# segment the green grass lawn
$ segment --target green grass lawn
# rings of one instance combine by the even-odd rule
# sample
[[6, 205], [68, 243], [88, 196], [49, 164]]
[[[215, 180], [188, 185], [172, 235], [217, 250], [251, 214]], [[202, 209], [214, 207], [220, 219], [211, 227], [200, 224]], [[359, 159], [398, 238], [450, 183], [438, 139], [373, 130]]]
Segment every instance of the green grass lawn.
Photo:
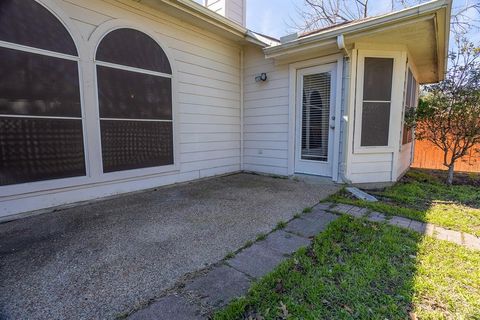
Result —
[[381, 201], [373, 203], [355, 199], [343, 190], [327, 200], [361, 206], [390, 215], [404, 216], [419, 221], [428, 222], [454, 230], [461, 231], [480, 236], [480, 177], [476, 175], [467, 176], [459, 174], [458, 183], [469, 183], [448, 186], [443, 183], [442, 173], [417, 170], [411, 170], [401, 181], [392, 187], [374, 193]]
[[480, 319], [480, 252], [466, 249], [457, 245], [427, 237], [423, 237], [410, 231], [383, 224], [378, 224], [343, 216], [334, 222], [322, 233], [315, 238], [311, 247], [302, 249], [254, 285], [246, 296], [233, 302], [223, 310], [214, 315], [215, 319], [409, 319], [462, 319]]

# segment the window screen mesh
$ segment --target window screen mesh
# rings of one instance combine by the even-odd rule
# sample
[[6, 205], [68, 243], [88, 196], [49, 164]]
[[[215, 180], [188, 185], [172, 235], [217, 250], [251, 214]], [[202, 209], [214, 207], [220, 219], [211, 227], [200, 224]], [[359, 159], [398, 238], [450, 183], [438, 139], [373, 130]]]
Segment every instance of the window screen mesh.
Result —
[[172, 120], [171, 79], [162, 77], [99, 66], [97, 68], [98, 87], [100, 114], [102, 118], [148, 119], [153, 119]]
[[113, 31], [106, 35], [100, 44], [97, 51], [96, 60], [106, 62], [160, 72], [168, 74], [172, 74], [171, 66], [165, 53], [159, 45], [151, 38], [147, 35], [134, 29], [122, 28]]
[[0, 47], [0, 114], [20, 115], [81, 117], [78, 67], [77, 62], [73, 61], [19, 51]]
[[0, 47], [0, 185], [6, 185], [52, 179], [82, 176], [86, 174], [83, 139], [78, 67], [79, 62], [30, 52], [31, 48], [42, 49], [72, 55], [77, 55], [74, 42], [61, 22], [50, 12], [36, 1], [28, 0], [1, 0], [0, 5], [0, 40], [23, 46], [22, 50]]
[[4, 185], [50, 179], [71, 177], [85, 175], [85, 170], [82, 125], [82, 120], [49, 119], [19, 118], [0, 117], [0, 185]]
[[329, 128], [330, 106], [330, 95], [331, 77], [330, 73], [321, 73], [317, 74], [307, 75], [303, 77], [302, 124], [302, 145], [301, 158], [304, 160], [327, 161], [328, 157]]
[[[132, 29], [119, 29], [113, 31], [102, 40], [97, 52], [97, 61], [116, 63], [115, 68], [108, 66], [97, 65], [98, 100], [99, 104], [102, 149], [103, 171], [110, 172], [168, 165], [173, 164], [172, 92], [171, 77], [155, 74], [142, 70], [122, 69], [121, 65], [125, 66], [171, 74], [171, 69], [166, 55], [157, 43], [147, 35]], [[128, 42], [128, 46], [123, 45]]]
[[0, 40], [23, 45], [77, 56], [77, 51], [74, 43], [68, 32], [59, 20], [53, 14], [40, 4], [33, 0], [0, 0]]
[[388, 146], [389, 140], [389, 130], [392, 86], [394, 58], [376, 58], [366, 57], [364, 63], [364, 79], [363, 94], [362, 113], [361, 136], [361, 146]]
[[108, 172], [158, 166], [173, 164], [173, 146], [172, 123], [168, 122], [142, 121], [130, 121], [102, 120], [101, 122], [103, 165], [104, 172]]
[[364, 100], [383, 101], [390, 101], [391, 99], [393, 67], [393, 59], [389, 58], [369, 58], [365, 58], [364, 73], [364, 85], [363, 98]]
[[361, 146], [388, 146], [390, 110], [390, 103], [374, 102], [364, 102], [362, 112], [362, 129]]

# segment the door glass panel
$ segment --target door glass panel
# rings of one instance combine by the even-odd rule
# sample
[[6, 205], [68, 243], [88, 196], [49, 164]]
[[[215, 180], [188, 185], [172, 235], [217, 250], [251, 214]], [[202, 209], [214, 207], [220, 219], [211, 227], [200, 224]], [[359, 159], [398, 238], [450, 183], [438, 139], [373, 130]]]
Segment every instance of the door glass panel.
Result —
[[302, 121], [301, 159], [305, 160], [324, 161], [328, 161], [329, 125], [330, 116], [331, 74], [327, 72], [317, 74], [305, 75], [303, 79]]

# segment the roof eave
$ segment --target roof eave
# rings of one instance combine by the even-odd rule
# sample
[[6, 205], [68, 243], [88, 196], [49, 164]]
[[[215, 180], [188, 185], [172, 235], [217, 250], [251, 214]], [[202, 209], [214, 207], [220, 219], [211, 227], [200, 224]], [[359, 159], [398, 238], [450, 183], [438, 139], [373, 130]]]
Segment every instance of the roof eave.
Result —
[[188, 21], [195, 25], [196, 24], [201, 26], [203, 22], [206, 23], [213, 29], [218, 32], [219, 31], [230, 35], [230, 36], [239, 40], [245, 40], [247, 33], [247, 29], [242, 26], [211, 10], [191, 0], [137, 0], [137, 2], [159, 11], [166, 11], [175, 16], [176, 12], [180, 18], [186, 17], [185, 15], [189, 17]]
[[451, 8], [451, 0], [437, 0], [389, 14], [374, 18], [354, 24], [342, 26], [334, 29], [300, 38], [277, 46], [265, 48], [264, 52], [267, 58], [274, 58], [289, 54], [293, 51], [298, 51], [305, 47], [319, 46], [323, 42], [335, 43], [337, 38], [340, 34], [345, 36], [374, 29], [382, 26], [386, 24], [391, 24], [429, 13], [433, 13], [444, 8]]

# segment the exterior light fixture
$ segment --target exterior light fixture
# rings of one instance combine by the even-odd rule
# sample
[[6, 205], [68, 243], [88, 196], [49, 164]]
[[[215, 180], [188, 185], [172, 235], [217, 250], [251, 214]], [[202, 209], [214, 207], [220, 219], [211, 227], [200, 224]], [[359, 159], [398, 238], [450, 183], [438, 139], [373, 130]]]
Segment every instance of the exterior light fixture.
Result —
[[261, 82], [265, 82], [267, 79], [267, 74], [265, 73], [261, 73], [260, 75], [255, 77], [255, 81], [258, 82], [263, 81]]

